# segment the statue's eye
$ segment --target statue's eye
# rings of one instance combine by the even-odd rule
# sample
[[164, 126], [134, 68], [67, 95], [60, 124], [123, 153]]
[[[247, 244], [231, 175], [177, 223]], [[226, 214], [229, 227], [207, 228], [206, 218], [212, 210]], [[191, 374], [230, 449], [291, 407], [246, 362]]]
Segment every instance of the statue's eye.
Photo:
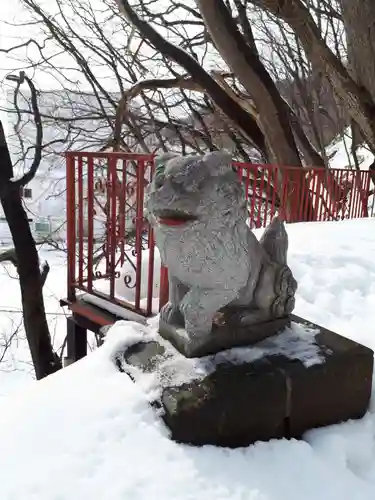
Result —
[[185, 175], [181, 176], [172, 176], [168, 178], [172, 186], [177, 190], [181, 192], [190, 193], [198, 191], [200, 186], [204, 179], [195, 177], [189, 177]]
[[155, 177], [161, 175], [159, 176], [163, 176], [165, 171], [165, 165], [163, 164], [159, 164], [156, 166], [155, 173]]
[[180, 186], [182, 182], [181, 181], [177, 176], [170, 175], [165, 178], [171, 183], [171, 185], [175, 187]]

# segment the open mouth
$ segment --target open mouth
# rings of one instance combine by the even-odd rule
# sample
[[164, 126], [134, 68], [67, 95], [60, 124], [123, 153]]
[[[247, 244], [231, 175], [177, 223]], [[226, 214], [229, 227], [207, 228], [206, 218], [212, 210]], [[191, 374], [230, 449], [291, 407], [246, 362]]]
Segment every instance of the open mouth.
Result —
[[159, 223], [163, 225], [174, 226], [183, 225], [193, 221], [197, 220], [197, 217], [191, 214], [185, 212], [173, 210], [161, 210], [154, 213]]

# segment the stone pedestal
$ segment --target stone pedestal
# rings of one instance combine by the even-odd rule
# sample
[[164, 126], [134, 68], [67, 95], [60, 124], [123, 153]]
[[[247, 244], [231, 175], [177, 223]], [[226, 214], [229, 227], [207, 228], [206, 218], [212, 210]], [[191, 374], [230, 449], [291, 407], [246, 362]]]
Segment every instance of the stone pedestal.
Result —
[[[371, 393], [373, 362], [373, 353], [370, 349], [332, 332], [294, 316], [291, 328], [250, 348], [239, 348], [198, 360], [204, 367], [209, 367], [207, 374], [198, 372], [185, 382], [178, 380], [178, 362], [174, 364], [174, 370], [170, 370], [171, 360], [183, 356], [167, 346], [163, 340], [132, 346], [125, 354], [125, 363], [137, 366], [143, 371], [157, 371], [161, 381], [161, 398], [158, 403], [162, 406], [164, 419], [171, 431], [171, 436], [175, 441], [197, 445], [208, 444], [233, 447], [245, 446], [260, 440], [287, 437], [299, 437], [309, 429], [363, 417], [367, 410]], [[195, 361], [185, 359], [184, 363]]]

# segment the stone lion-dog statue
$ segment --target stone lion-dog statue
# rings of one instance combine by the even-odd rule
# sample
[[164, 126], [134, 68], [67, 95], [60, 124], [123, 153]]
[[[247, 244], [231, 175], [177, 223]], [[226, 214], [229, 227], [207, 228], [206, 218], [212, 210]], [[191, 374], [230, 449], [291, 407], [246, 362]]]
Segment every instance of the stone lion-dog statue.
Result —
[[[205, 338], [210, 335], [215, 325], [226, 324], [230, 331], [240, 328], [270, 324], [279, 318], [287, 318], [294, 309], [297, 284], [287, 263], [288, 238], [282, 218], [275, 216], [259, 241], [247, 225], [247, 205], [243, 187], [237, 174], [232, 166], [232, 156], [224, 151], [215, 151], [202, 155], [181, 156], [173, 153], [167, 153], [155, 158], [155, 174], [147, 189], [145, 202], [146, 216], [153, 228], [162, 263], [168, 268], [169, 282], [169, 301], [160, 311], [160, 322], [185, 331], [185, 341], [203, 343]], [[276, 332], [271, 329], [270, 335]]]

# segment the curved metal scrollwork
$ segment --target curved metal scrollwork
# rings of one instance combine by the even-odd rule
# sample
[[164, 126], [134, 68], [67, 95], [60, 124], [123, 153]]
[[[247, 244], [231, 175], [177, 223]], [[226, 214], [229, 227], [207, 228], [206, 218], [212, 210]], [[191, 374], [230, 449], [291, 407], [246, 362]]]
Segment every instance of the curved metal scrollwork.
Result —
[[[134, 247], [131, 251], [132, 256], [135, 257], [137, 256], [138, 252], [139, 251], [135, 248]], [[147, 250], [146, 249], [145, 245], [141, 245], [141, 249], [140, 247], [141, 251]]]
[[134, 289], [136, 285], [136, 277], [129, 274], [128, 274], [123, 277], [123, 280], [126, 287], [130, 289]]
[[[95, 209], [103, 214], [105, 227], [104, 242], [97, 251], [98, 255], [95, 259], [94, 267], [100, 266], [100, 262], [105, 263], [105, 270], [96, 270], [93, 274], [94, 279], [122, 279], [127, 288], [132, 289], [137, 287], [137, 266], [135, 257], [139, 256], [139, 252], [148, 249], [148, 238], [149, 230], [148, 223], [144, 218], [138, 219], [137, 204], [144, 201], [137, 199], [138, 193], [137, 184], [135, 180], [137, 176], [133, 172], [127, 171], [125, 176], [121, 171], [119, 178], [114, 180], [107, 178], [107, 174], [95, 181], [94, 186], [95, 192], [101, 199], [94, 197], [96, 205]], [[130, 270], [122, 277], [121, 272], [115, 268], [126, 263], [130, 264]], [[116, 219], [111, 218], [112, 204], [116, 202]], [[120, 178], [129, 177], [130, 179], [125, 185], [121, 182]], [[141, 224], [141, 235], [137, 229], [137, 224]], [[119, 258], [119, 252], [123, 253]], [[113, 199], [108, 198], [113, 195]]]

